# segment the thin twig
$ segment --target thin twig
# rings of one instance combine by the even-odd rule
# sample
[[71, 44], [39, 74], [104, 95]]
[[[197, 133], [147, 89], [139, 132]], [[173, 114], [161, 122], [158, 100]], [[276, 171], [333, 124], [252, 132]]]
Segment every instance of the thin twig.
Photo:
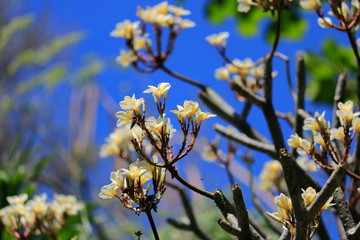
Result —
[[231, 140], [241, 144], [257, 151], [265, 153], [274, 158], [277, 158], [277, 154], [274, 146], [272, 145], [263, 143], [252, 139], [248, 137], [244, 134], [236, 132], [232, 129], [219, 124], [214, 124], [214, 129], [223, 136]]
[[151, 214], [151, 209], [145, 212], [147, 216], [152, 229], [155, 240], [160, 240], [155, 224], [155, 223]]
[[192, 79], [179, 74], [171, 70], [165, 66], [163, 65], [161, 65], [160, 68], [161, 69], [170, 75], [180, 80], [190, 84], [199, 88], [204, 91], [206, 87], [206, 86]]

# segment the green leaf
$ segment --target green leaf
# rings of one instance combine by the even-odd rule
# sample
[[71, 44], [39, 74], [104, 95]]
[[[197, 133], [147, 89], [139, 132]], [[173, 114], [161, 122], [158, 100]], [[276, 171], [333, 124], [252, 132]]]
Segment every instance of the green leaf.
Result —
[[32, 14], [28, 14], [23, 16], [13, 18], [9, 23], [3, 26], [0, 30], [0, 53], [4, 47], [8, 44], [9, 40], [13, 34], [14, 35], [17, 32], [27, 28], [33, 21], [33, 19], [34, 19]]
[[55, 156], [52, 155], [44, 157], [37, 161], [37, 163], [32, 168], [32, 173], [29, 179], [33, 181], [37, 180], [40, 175], [42, 172], [46, 167], [54, 158], [54, 157]]
[[347, 83], [346, 96], [354, 98], [356, 96], [355, 89], [355, 81], [351, 81], [351, 79], [356, 77], [356, 72], [357, 70], [355, 57], [353, 55], [352, 50], [348, 47], [339, 46], [333, 39], [326, 39], [322, 45], [322, 50], [320, 54], [317, 54], [313, 52], [307, 52], [305, 56], [305, 61], [307, 70], [311, 76], [311, 80], [308, 85], [307, 92], [311, 99], [317, 102], [332, 104], [337, 80], [339, 73], [344, 71], [348, 73], [349, 80]]
[[[299, 16], [297, 12], [291, 11], [284, 11], [282, 12], [281, 31], [281, 38], [284, 38], [288, 40], [293, 40], [300, 39], [304, 34], [307, 29], [307, 24], [305, 20]], [[276, 31], [276, 25], [278, 24], [274, 20], [270, 22], [265, 31], [266, 39], [268, 42], [273, 43], [275, 39]]]
[[91, 56], [87, 56], [85, 59], [85, 64], [78, 70], [73, 79], [72, 84], [73, 86], [77, 86], [80, 87], [92, 80], [103, 70], [104, 66], [103, 62]]
[[251, 36], [257, 34], [259, 29], [259, 24], [261, 20], [271, 17], [270, 16], [268, 12], [264, 12], [262, 9], [258, 8], [251, 8], [251, 10], [247, 13], [238, 13], [236, 16], [237, 21], [238, 25], [238, 31], [245, 36]]
[[67, 67], [63, 64], [60, 63], [48, 69], [44, 72], [34, 76], [30, 79], [19, 82], [17, 86], [16, 87], [16, 91], [18, 94], [22, 94], [26, 92], [30, 91], [38, 87], [44, 86], [48, 89], [50, 89], [57, 85], [64, 77], [67, 73]]
[[237, 2], [234, 0], [213, 0], [207, 4], [205, 8], [206, 12], [206, 15], [212, 23], [221, 23], [227, 18], [233, 16], [237, 13]]
[[7, 70], [8, 74], [13, 75], [22, 67], [29, 66], [27, 65], [43, 66], [47, 64], [53, 58], [58, 54], [62, 52], [65, 48], [78, 42], [81, 40], [82, 36], [81, 32], [71, 33], [66, 35], [55, 38], [52, 42], [35, 50], [36, 49], [29, 49], [21, 53], [13, 59], [9, 66]]

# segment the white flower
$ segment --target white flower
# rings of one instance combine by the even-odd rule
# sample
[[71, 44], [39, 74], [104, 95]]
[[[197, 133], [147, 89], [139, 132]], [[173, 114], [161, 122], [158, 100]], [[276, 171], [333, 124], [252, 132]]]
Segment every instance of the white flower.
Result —
[[120, 53], [120, 55], [115, 59], [117, 63], [121, 65], [123, 67], [127, 67], [133, 62], [137, 61], [137, 56], [131, 51], [121, 50]]
[[101, 186], [101, 192], [99, 193], [99, 197], [104, 199], [108, 199], [112, 198], [117, 195], [116, 191], [118, 187], [116, 183], [111, 183], [111, 184], [103, 186], [102, 188]]
[[142, 92], [145, 93], [152, 93], [152, 95], [158, 97], [156, 98], [161, 98], [161, 96], [165, 96], [163, 97], [166, 98], [169, 90], [171, 86], [171, 84], [170, 83], [162, 82], [163, 83], [159, 83], [157, 87], [149, 85], [148, 86], [149, 88]]
[[317, 19], [318, 25], [322, 28], [328, 28], [332, 25], [332, 21], [329, 17], [325, 17], [323, 18], [319, 18]]
[[300, 0], [300, 2], [299, 2], [301, 7], [305, 9], [315, 9], [320, 6], [321, 6], [321, 4], [320, 0]]
[[215, 78], [219, 79], [220, 80], [228, 80], [229, 78], [229, 73], [228, 69], [223, 67], [224, 68], [220, 68], [216, 69], [215, 74]]
[[111, 172], [110, 177], [111, 182], [116, 184], [117, 186], [118, 187], [122, 189], [126, 187], [126, 182], [121, 170], [117, 170], [116, 172]]
[[219, 45], [223, 47], [225, 47], [227, 42], [226, 41], [229, 36], [229, 33], [227, 32], [222, 32], [218, 34], [213, 34], [209, 36], [206, 37], [206, 41], [213, 46]]
[[177, 23], [180, 29], [183, 29], [195, 27], [196, 23], [195, 25], [195, 22], [194, 22], [189, 19], [183, 19], [179, 17], [180, 18], [176, 18], [175, 21], [175, 23]]
[[237, 0], [238, 2], [238, 6], [237, 10], [240, 12], [245, 12], [245, 13], [250, 11], [251, 5], [252, 5], [252, 1], [250, 0]]
[[168, 11], [173, 13], [175, 16], [179, 16], [190, 15], [191, 12], [190, 11], [185, 9], [181, 7], [178, 7], [173, 5], [169, 5], [168, 7]]
[[23, 204], [27, 201], [28, 197], [28, 194], [24, 193], [19, 195], [14, 196], [10, 196], [6, 197], [7, 200], [10, 205], [19, 205]]
[[244, 77], [249, 73], [250, 69], [254, 67], [254, 63], [253, 62], [250, 58], [247, 58], [242, 61], [238, 59], [234, 59], [232, 62], [232, 63], [226, 65], [227, 69], [232, 73], [238, 74], [243, 77]]
[[118, 118], [117, 124], [116, 122], [117, 127], [122, 127], [132, 122], [133, 120], [133, 112], [131, 111], [120, 111], [116, 113], [116, 117]]
[[135, 95], [131, 96], [133, 97], [126, 96], [125, 95], [124, 100], [119, 103], [120, 107], [124, 110], [129, 111], [133, 111], [136, 113], [140, 113], [140, 106], [144, 105], [145, 102], [143, 98], [137, 99], [136, 100]]
[[133, 38], [137, 34], [139, 23], [138, 21], [134, 22], [128, 20], [123, 21], [123, 22], [116, 24], [116, 28], [109, 34], [114, 37], [119, 37], [127, 39], [129, 39]]

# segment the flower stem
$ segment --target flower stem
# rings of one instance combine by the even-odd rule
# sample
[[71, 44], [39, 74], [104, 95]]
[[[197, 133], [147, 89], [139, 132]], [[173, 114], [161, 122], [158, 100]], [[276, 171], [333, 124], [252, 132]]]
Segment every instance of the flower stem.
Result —
[[155, 240], [160, 240], [155, 224], [155, 223], [152, 216], [151, 211], [151, 209], [145, 212], [147, 216], [152, 229]]

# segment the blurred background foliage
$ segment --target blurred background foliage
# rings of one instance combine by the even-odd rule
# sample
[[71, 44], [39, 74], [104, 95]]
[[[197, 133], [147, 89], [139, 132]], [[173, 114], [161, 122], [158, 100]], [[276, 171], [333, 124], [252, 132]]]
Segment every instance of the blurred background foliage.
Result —
[[[86, 203], [86, 209], [78, 216], [71, 219], [58, 236], [68, 240], [70, 235], [78, 234], [79, 239], [112, 239], [121, 232], [133, 239], [133, 232], [139, 228], [131, 220], [138, 217], [113, 202], [101, 207], [96, 198], [99, 188], [92, 178], [91, 170], [101, 167], [98, 157], [98, 144], [95, 138], [98, 107], [104, 108], [111, 116], [114, 112], [112, 101], [97, 82], [98, 75], [102, 73], [105, 63], [94, 54], [83, 56], [73, 56], [71, 52], [85, 35], [80, 31], [61, 34], [55, 34], [46, 23], [49, 16], [46, 12], [37, 16], [16, 7], [16, 0], [10, 4], [5, 0], [0, 0], [0, 208], [7, 206], [6, 197], [24, 192], [30, 195], [35, 194], [39, 188], [66, 194], [74, 194]], [[355, 77], [356, 65], [348, 47], [341, 46], [335, 41], [330, 39], [323, 42], [321, 52], [306, 52], [306, 62], [309, 75], [308, 94], [315, 102], [331, 103], [337, 77], [342, 72], [347, 72], [350, 79]], [[256, 7], [246, 14], [236, 12], [237, 4], [235, 0], [209, 0], [204, 10], [209, 21], [220, 24], [228, 18], [236, 18], [239, 34], [243, 36], [253, 36], [262, 32], [259, 25], [265, 29], [263, 36], [268, 42], [272, 42], [274, 35], [274, 22], [271, 17], [272, 12], [264, 12]], [[211, 203], [197, 200], [194, 209], [199, 213], [206, 211], [206, 214], [197, 214], [204, 230], [217, 239], [228, 239], [228, 235], [220, 229], [216, 221], [218, 213]], [[281, 36], [288, 40], [300, 39], [308, 27], [297, 6], [293, 4], [286, 12]], [[186, 233], [164, 224], [159, 232], [168, 239], [193, 239], [193, 233]], [[0, 239], [12, 239], [5, 234], [3, 228], [0, 224]], [[75, 57], [82, 60], [80, 67], [75, 68], [72, 64]], [[350, 83], [348, 87], [349, 93], [353, 95], [354, 88]], [[57, 116], [61, 113], [66, 113], [68, 120]], [[166, 205], [164, 212], [159, 212], [159, 218], [166, 216]], [[185, 216], [181, 209], [177, 209], [179, 215]]]

